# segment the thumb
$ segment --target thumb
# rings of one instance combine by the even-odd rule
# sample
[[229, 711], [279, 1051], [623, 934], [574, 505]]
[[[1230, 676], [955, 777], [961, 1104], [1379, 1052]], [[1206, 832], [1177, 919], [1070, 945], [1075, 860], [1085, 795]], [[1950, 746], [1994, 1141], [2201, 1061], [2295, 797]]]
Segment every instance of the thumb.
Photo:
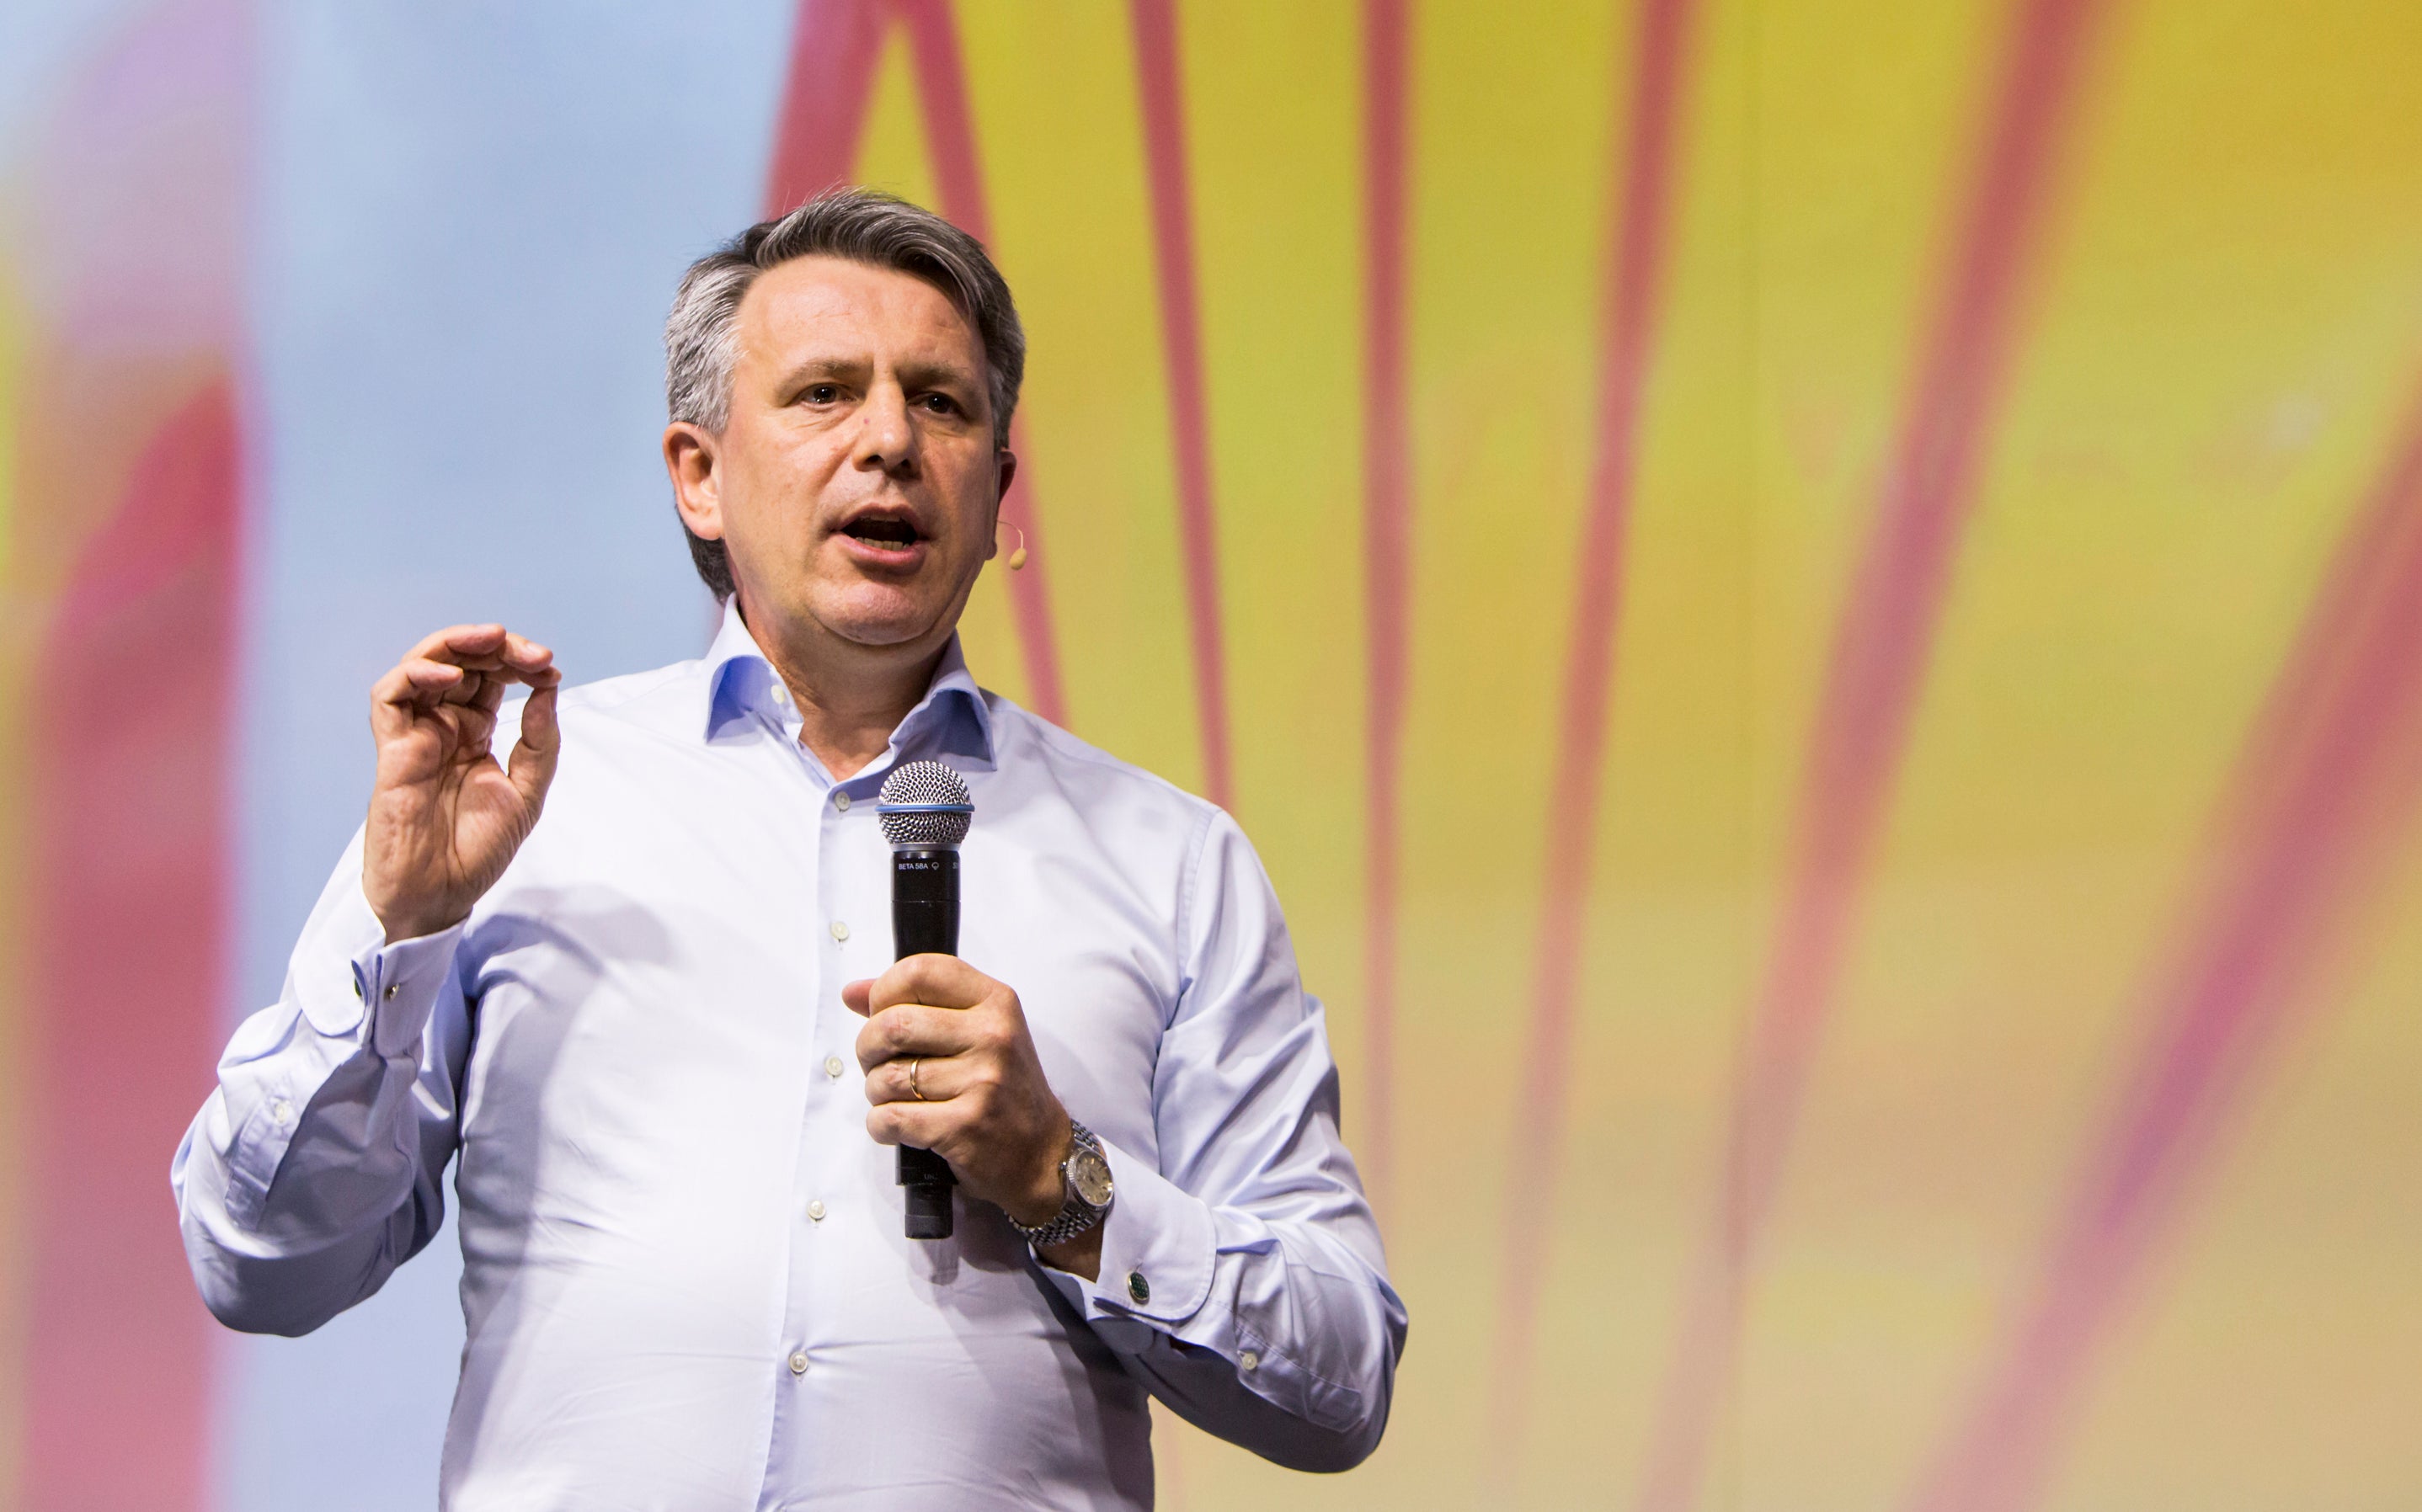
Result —
[[556, 771], [560, 745], [557, 710], [558, 687], [551, 684], [535, 689], [525, 705], [518, 739], [510, 756], [507, 771], [509, 778], [525, 803], [533, 810], [540, 807]]
[[871, 1003], [874, 979], [858, 979], [843, 985], [841, 995], [844, 1005], [852, 1011], [862, 1016], [871, 1016]]

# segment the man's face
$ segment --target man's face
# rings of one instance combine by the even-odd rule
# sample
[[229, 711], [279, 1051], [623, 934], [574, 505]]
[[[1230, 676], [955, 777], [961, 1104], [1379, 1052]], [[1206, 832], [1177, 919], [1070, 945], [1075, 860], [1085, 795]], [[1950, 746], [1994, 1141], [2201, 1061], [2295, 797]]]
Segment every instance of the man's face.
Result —
[[685, 462], [673, 427], [667, 443], [685, 521], [701, 536], [724, 539], [744, 609], [761, 641], [832, 637], [861, 647], [929, 651], [951, 633], [983, 562], [993, 554], [997, 506], [1014, 464], [995, 446], [982, 337], [944, 292], [913, 275], [837, 258], [812, 256], [782, 263], [756, 278], [737, 312], [738, 349], [728, 423], [719, 438], [700, 435]]

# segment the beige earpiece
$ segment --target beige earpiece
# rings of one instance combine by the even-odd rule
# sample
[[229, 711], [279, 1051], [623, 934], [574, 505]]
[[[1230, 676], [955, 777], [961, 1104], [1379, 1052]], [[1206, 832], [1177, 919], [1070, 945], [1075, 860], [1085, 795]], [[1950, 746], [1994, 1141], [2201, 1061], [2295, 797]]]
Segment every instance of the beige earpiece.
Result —
[[1027, 562], [1028, 553], [1022, 530], [1013, 523], [1001, 522], [1012, 530], [1016, 532], [1018, 538], [1018, 545], [1008, 553], [1006, 565], [1011, 571], [1020, 570]]

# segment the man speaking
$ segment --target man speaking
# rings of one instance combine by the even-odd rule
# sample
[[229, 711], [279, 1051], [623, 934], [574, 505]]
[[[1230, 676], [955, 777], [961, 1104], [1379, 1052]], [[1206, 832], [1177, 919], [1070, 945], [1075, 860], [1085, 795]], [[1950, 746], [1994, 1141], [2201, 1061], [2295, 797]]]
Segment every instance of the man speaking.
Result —
[[[441, 1469], [441, 1504], [458, 1509], [1142, 1508], [1153, 1503], [1147, 1392], [1207, 1430], [1291, 1468], [1346, 1469], [1377, 1444], [1408, 1323], [1337, 1124], [1337, 1071], [1264, 871], [1228, 816], [978, 688], [954, 629], [994, 541], [1025, 344], [1007, 286], [975, 240], [914, 206], [851, 190], [757, 226], [688, 270], [668, 320], [667, 462], [696, 564], [727, 610], [704, 659], [566, 690], [545, 647], [495, 624], [428, 636], [373, 688], [376, 779], [367, 821], [303, 930], [279, 1003], [241, 1026], [173, 1169], [191, 1268], [212, 1311], [236, 1329], [299, 1334], [370, 1295], [440, 1226], [443, 1168], [455, 1159], [467, 1341]], [[944, 763], [971, 792], [959, 954], [891, 959], [890, 855], [874, 809], [886, 775], [915, 760]], [[892, 1145], [936, 1151], [958, 1181], [953, 1238], [905, 1239]]]

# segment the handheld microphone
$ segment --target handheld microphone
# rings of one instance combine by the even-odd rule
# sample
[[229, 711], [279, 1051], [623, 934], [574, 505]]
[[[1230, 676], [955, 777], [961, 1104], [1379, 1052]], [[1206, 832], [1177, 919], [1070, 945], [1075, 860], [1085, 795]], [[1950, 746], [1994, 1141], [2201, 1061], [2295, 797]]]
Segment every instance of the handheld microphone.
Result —
[[[959, 916], [959, 846], [968, 834], [973, 813], [968, 788], [960, 774], [938, 761], [917, 761], [898, 767], [883, 783], [876, 809], [882, 831], [892, 849], [892, 920], [896, 959], [925, 953], [956, 955]], [[953, 1231], [952, 1190], [956, 1180], [947, 1161], [934, 1152], [903, 1145], [897, 1150], [897, 1181], [905, 1191], [905, 1237], [916, 1239], [949, 1239]]]

